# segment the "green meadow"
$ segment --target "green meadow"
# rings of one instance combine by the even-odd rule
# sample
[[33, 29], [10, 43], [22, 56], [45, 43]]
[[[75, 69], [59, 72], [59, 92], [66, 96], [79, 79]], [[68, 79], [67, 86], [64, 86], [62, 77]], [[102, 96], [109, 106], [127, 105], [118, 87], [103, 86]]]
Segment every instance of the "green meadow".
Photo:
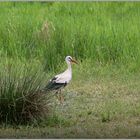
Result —
[[[140, 138], [140, 86], [140, 2], [0, 2], [0, 138]], [[65, 70], [67, 66], [65, 62], [65, 58], [68, 54], [73, 57], [78, 61], [79, 65], [73, 65], [73, 77], [71, 82], [63, 91], [64, 101], [61, 105], [56, 96], [51, 93], [46, 94], [41, 92], [41, 90], [53, 76]]]

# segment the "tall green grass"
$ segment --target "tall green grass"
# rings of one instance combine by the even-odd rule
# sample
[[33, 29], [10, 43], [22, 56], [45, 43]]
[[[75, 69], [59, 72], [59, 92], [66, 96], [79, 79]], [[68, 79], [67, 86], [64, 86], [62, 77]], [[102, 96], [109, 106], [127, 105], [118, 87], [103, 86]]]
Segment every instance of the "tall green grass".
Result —
[[[53, 70], [57, 67], [59, 67], [58, 63], [62, 63], [66, 55], [70, 55], [74, 56], [80, 60], [89, 59], [96, 63], [105, 64], [113, 64], [126, 65], [127, 68], [130, 64], [139, 66], [140, 48], [139, 50], [140, 40], [139, 42], [140, 34], [140, 30], [139, 28], [140, 24], [139, 20], [140, 12], [140, 2], [78, 2], [80, 3], [72, 2], [68, 3], [64, 2], [19, 2], [6, 2], [4, 3], [0, 3], [0, 18], [1, 22], [0, 31], [0, 46], [1, 56], [5, 55], [8, 57], [16, 58], [21, 60], [25, 59], [26, 60], [32, 59], [40, 61], [45, 66], [46, 70]], [[47, 22], [48, 26], [47, 29], [44, 27]]]

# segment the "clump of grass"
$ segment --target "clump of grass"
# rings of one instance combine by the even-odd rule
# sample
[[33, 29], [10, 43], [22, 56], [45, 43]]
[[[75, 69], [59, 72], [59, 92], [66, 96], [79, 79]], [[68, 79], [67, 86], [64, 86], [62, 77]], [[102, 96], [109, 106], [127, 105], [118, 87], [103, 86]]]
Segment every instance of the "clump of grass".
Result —
[[38, 40], [40, 40], [44, 42], [45, 42], [49, 41], [53, 32], [54, 30], [55, 32], [55, 28], [52, 23], [52, 22], [45, 21], [43, 24], [41, 29], [39, 30], [37, 34]]
[[102, 123], [103, 122], [109, 122], [111, 120], [110, 116], [110, 112], [108, 111], [109, 112], [104, 112], [101, 116]]
[[28, 65], [16, 63], [9, 63], [9, 62], [4, 65], [1, 64], [0, 75], [0, 122], [6, 122], [7, 124], [11, 123], [22, 124], [28, 123], [38, 119], [42, 119], [42, 117], [46, 117], [47, 113], [48, 115], [49, 108], [47, 95], [41, 92], [41, 89], [43, 85], [44, 77], [45, 77], [43, 72], [37, 67], [30, 64]]

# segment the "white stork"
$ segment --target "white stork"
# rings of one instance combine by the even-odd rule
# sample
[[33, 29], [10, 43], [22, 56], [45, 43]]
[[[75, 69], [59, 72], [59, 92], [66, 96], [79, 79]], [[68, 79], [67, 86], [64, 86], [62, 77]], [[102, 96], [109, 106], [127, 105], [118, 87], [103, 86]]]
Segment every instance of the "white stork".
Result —
[[66, 56], [65, 60], [68, 66], [67, 70], [62, 73], [61, 73], [57, 75], [49, 81], [50, 82], [46, 85], [45, 90], [48, 91], [56, 91], [57, 94], [58, 92], [60, 96], [59, 97], [61, 103], [63, 102], [63, 98], [61, 94], [61, 89], [63, 88], [71, 81], [72, 77], [72, 71], [71, 64], [72, 62], [78, 64], [76, 61], [77, 60], [72, 59], [72, 57], [70, 56]]

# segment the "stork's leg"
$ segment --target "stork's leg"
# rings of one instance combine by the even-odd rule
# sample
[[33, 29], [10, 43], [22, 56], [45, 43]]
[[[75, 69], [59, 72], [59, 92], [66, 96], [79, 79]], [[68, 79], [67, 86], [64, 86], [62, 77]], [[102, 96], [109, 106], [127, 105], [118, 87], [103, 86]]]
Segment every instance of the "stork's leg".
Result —
[[56, 95], [58, 100], [59, 100], [62, 105], [64, 101], [64, 98], [62, 94], [61, 90], [60, 88], [57, 92], [56, 90]]
[[59, 92], [60, 96], [60, 103], [63, 104], [64, 100], [64, 98], [62, 94], [61, 89], [60, 90], [60, 94]]
[[60, 100], [59, 94], [59, 90], [57, 91], [55, 92], [57, 93], [55, 93], [58, 100]]

